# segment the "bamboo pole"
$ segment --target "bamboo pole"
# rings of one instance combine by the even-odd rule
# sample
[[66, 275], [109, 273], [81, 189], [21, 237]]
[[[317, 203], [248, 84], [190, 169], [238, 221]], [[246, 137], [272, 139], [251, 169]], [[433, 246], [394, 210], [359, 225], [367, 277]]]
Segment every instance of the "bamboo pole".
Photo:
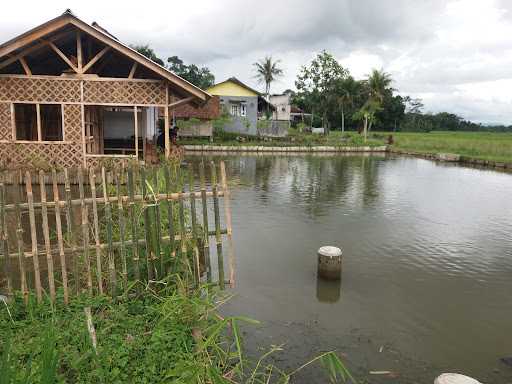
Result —
[[[193, 253], [194, 263], [194, 267], [196, 283], [199, 285], [201, 276], [199, 258], [199, 253], [197, 243], [198, 234], [197, 225], [197, 221], [195, 200], [192, 196], [190, 199], [191, 228], [191, 233]], [[192, 163], [189, 163], [188, 171], [189, 175], [189, 190], [191, 197], [195, 187], [194, 184], [194, 178], [193, 167]]]
[[222, 245], [222, 238], [220, 228], [220, 219], [219, 204], [218, 193], [217, 176], [215, 163], [212, 160], [211, 165], [211, 181], [212, 189], [214, 196], [213, 198], [214, 202], [214, 214], [215, 224], [216, 240], [218, 263], [218, 268], [219, 284], [221, 289], [225, 289], [224, 270], [223, 256]]
[[33, 205], [33, 200], [34, 200], [32, 187], [31, 176], [30, 172], [26, 170], [25, 177], [25, 183], [26, 187], [27, 201], [29, 205], [29, 218], [32, 249], [32, 256], [34, 271], [34, 281], [36, 290], [36, 294], [38, 302], [41, 302], [42, 298], [42, 290], [40, 274], [39, 259], [38, 253], [37, 234], [35, 219], [35, 211]]
[[121, 240], [120, 252], [122, 267], [122, 272], [124, 288], [126, 290], [128, 286], [128, 280], [127, 263], [125, 241], [125, 222], [123, 205], [121, 197], [121, 180], [122, 173], [116, 172], [116, 190], [118, 198], [118, 202], [117, 206], [118, 210], [119, 226], [120, 242]]
[[187, 266], [189, 266], [188, 262], [187, 247], [185, 239], [186, 239], [185, 213], [183, 200], [184, 198], [178, 200], [179, 208], [179, 217], [180, 229], [179, 227], [180, 235], [180, 249], [179, 258], [181, 261], [185, 261]]
[[76, 247], [73, 234], [73, 215], [71, 201], [71, 189], [68, 170], [66, 167], [64, 170], [65, 185], [66, 211], [66, 224], [67, 240], [71, 245], [72, 251], [71, 256], [73, 263], [75, 286], [75, 291], [78, 296], [80, 289], [79, 264], [79, 261], [77, 256]]
[[[162, 236], [161, 225], [161, 219], [159, 203], [158, 199], [155, 197], [154, 210], [154, 217], [155, 215], [154, 226], [155, 229], [154, 233], [155, 255], [156, 259], [160, 258], [160, 272], [162, 277], [165, 276], [164, 265], [164, 258], [161, 249], [160, 245]], [[154, 185], [153, 192], [155, 196], [158, 195], [159, 193], [158, 172], [158, 168], [156, 166], [153, 170], [153, 183]]]
[[135, 241], [138, 239], [137, 230], [137, 221], [135, 216], [134, 185], [134, 178], [133, 169], [129, 167], [128, 172], [128, 182], [129, 204], [129, 213], [131, 225], [131, 232], [132, 246], [133, 254], [132, 259], [135, 266], [135, 276], [136, 280], [140, 280], [139, 252], [138, 243]]
[[39, 170], [39, 178], [40, 190], [41, 202], [42, 210], [41, 208], [42, 224], [45, 247], [47, 263], [47, 269], [50, 295], [52, 302], [55, 302], [56, 294], [55, 289], [54, 270], [53, 259], [51, 251], [50, 235], [49, 230], [48, 216], [47, 205], [46, 186], [44, 181], [45, 179], [45, 175], [43, 170]]
[[[174, 218], [173, 205], [174, 205], [172, 200], [167, 200], [168, 225], [168, 232], [170, 241], [168, 259], [170, 260], [176, 257], [175, 250], [175, 246], [174, 239], [175, 235]], [[166, 186], [166, 191], [168, 196], [172, 194], [171, 186], [170, 173], [169, 165], [167, 163], [164, 167], [164, 174]]]
[[59, 193], [57, 181], [57, 174], [55, 169], [52, 169], [53, 188], [53, 192], [55, 205], [55, 216], [57, 237], [59, 252], [61, 267], [62, 282], [63, 286], [64, 303], [67, 304], [69, 300], [68, 286], [68, 282], [66, 264], [66, 259], [64, 250], [64, 246], [62, 228], [60, 207], [59, 200]]
[[144, 197], [144, 202], [142, 207], [144, 212], [144, 224], [145, 242], [146, 256], [147, 276], [149, 282], [153, 279], [153, 272], [152, 265], [153, 265], [151, 253], [152, 249], [150, 241], [151, 238], [150, 233], [150, 219], [148, 206], [146, 201], [147, 197], [147, 191], [145, 170], [142, 166], [140, 169], [140, 174], [142, 189], [142, 193]]
[[224, 161], [220, 161], [220, 165], [221, 181], [222, 189], [224, 193], [224, 209], [227, 231], [228, 253], [229, 266], [230, 274], [229, 280], [231, 288], [235, 288], [235, 260], [233, 243], [232, 234], [232, 223], [231, 208], [230, 193], [228, 185], [226, 172], [225, 165]]
[[16, 231], [17, 246], [18, 256], [18, 263], [20, 274], [20, 287], [23, 293], [25, 303], [28, 304], [28, 284], [26, 274], [25, 265], [24, 246], [23, 237], [22, 218], [22, 214], [19, 202], [22, 200], [22, 189], [21, 185], [22, 179], [22, 175], [21, 170], [15, 180], [15, 188], [17, 191], [18, 196], [15, 202]]
[[[171, 200], [176, 201], [183, 198], [190, 198], [190, 192], [177, 192], [169, 194], [165, 193], [159, 194], [155, 196], [158, 201], [164, 201]], [[7, 204], [5, 207], [6, 212], [13, 211], [15, 210], [15, 204]], [[142, 194], [138, 195], [134, 195], [134, 202], [141, 202], [144, 200]], [[80, 206], [81, 202], [79, 199], [71, 199], [71, 206]], [[195, 192], [191, 195], [196, 199], [201, 199], [201, 192]], [[93, 198], [84, 198], [85, 204], [93, 204]], [[19, 207], [23, 209], [29, 208], [27, 203], [19, 203]], [[61, 208], [65, 208], [67, 204], [67, 201], [62, 201], [62, 199], [59, 203]], [[34, 202], [33, 206], [37, 209], [42, 207], [40, 202]], [[117, 196], [112, 196], [108, 199], [110, 199], [111, 203], [117, 202]], [[128, 203], [129, 197], [127, 196], [122, 196], [123, 203]], [[48, 208], [53, 208], [55, 203], [53, 202], [48, 202], [47, 205]], [[102, 203], [104, 198], [98, 197], [96, 199], [97, 203]], [[206, 192], [208, 197], [212, 197], [214, 193], [210, 192]], [[221, 197], [223, 196], [223, 192], [218, 190], [218, 196]]]
[[[144, 239], [138, 239], [135, 241], [129, 240], [125, 240], [125, 246], [132, 246], [138, 243], [139, 247], [145, 245], [146, 240]], [[83, 251], [83, 246], [76, 246], [73, 248], [64, 248], [65, 254], [73, 252], [79, 252]], [[170, 244], [170, 236], [163, 236], [162, 239], [163, 244]], [[112, 244], [113, 249], [118, 249], [122, 244], [118, 241], [113, 241]], [[174, 238], [175, 245], [181, 241], [181, 234], [176, 234]], [[30, 252], [22, 252], [23, 258], [32, 258], [32, 253]], [[11, 253], [8, 258], [19, 258], [19, 253]], [[105, 250], [108, 248], [108, 244], [100, 244], [100, 250]], [[216, 235], [216, 231], [209, 231], [208, 236], [215, 237]], [[191, 239], [191, 233], [185, 233], [185, 239]], [[221, 235], [227, 234], [227, 230], [225, 228], [221, 230]], [[39, 256], [45, 256], [44, 252], [39, 251]], [[58, 250], [52, 249], [52, 254], [58, 253]], [[0, 258], [3, 258], [3, 254]]]
[[113, 236], [112, 217], [111, 207], [108, 195], [106, 179], [106, 174], [105, 169], [106, 168], [102, 167], [102, 185], [104, 201], [105, 209], [105, 215], [107, 227], [107, 238], [108, 248], [107, 253], [108, 263], [110, 278], [111, 294], [114, 298], [116, 294], [116, 284], [117, 286], [116, 277], [115, 264], [112, 244], [113, 240]]
[[100, 243], [101, 243], [99, 226], [98, 211], [97, 202], [96, 179], [96, 174], [94, 169], [90, 167], [89, 174], [89, 181], [91, 192], [92, 199], [93, 221], [95, 244], [96, 266], [96, 272], [98, 288], [99, 295], [103, 295], [103, 284], [102, 267], [101, 252]]
[[84, 199], [85, 197], [83, 181], [83, 170], [80, 166], [78, 169], [78, 174], [79, 192], [81, 204], [81, 223], [82, 231], [83, 255], [86, 267], [87, 279], [87, 285], [89, 293], [92, 295], [92, 280], [91, 267], [89, 255], [89, 227], [88, 212], [88, 208], [85, 203]]
[[203, 226], [203, 249], [205, 260], [207, 275], [207, 282], [210, 283], [212, 275], [209, 244], [209, 238], [208, 234], [209, 228], [208, 213], [207, 198], [206, 194], [205, 171], [204, 163], [205, 162], [201, 161], [200, 166], [200, 180], [201, 190], [202, 204]]
[[3, 179], [0, 183], [0, 252], [4, 255], [5, 259], [3, 264], [3, 268], [6, 280], [7, 286], [7, 291], [8, 295], [12, 295], [13, 288], [12, 287], [10, 267], [9, 252], [8, 239], [7, 235], [6, 214], [5, 210], [6, 188]]

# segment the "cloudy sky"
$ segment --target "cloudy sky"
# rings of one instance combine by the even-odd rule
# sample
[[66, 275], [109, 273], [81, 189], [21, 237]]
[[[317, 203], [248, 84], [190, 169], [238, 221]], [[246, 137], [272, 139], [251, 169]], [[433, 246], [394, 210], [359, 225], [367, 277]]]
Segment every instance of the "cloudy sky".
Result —
[[186, 61], [208, 66], [219, 81], [234, 75], [251, 86], [263, 88], [255, 82], [252, 63], [268, 54], [281, 61], [285, 76], [273, 85], [272, 93], [294, 87], [294, 81], [301, 65], [307, 63], [322, 49], [329, 51], [357, 78], [362, 78], [374, 67], [393, 74], [394, 86], [400, 93], [422, 98], [427, 112], [449, 111], [478, 122], [512, 124], [512, 0], [234, 0], [155, 1], [143, 3], [139, 1], [25, 1], [22, 8], [15, 1], [2, 4], [0, 40], [4, 41], [71, 8], [75, 15], [90, 23], [95, 20], [126, 43], [149, 43], [164, 60], [171, 55], [178, 55]]

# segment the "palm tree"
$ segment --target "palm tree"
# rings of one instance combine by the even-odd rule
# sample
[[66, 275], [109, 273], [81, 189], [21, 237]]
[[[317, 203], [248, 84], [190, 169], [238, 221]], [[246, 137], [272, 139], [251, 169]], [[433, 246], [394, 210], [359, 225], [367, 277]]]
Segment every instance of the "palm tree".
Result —
[[[369, 102], [377, 105], [379, 110], [385, 98], [385, 94], [391, 90], [390, 86], [392, 82], [391, 74], [385, 72], [382, 70], [373, 69], [367, 80], [369, 89]], [[373, 113], [372, 119], [369, 123], [368, 130], [370, 132], [375, 116]]]
[[337, 92], [337, 104], [341, 107], [342, 121], [342, 132], [346, 131], [345, 130], [345, 106], [352, 106], [354, 102], [354, 98], [358, 91], [359, 84], [351, 75], [345, 79], [342, 79], [339, 85]]
[[385, 92], [389, 89], [392, 82], [391, 75], [387, 73], [382, 70], [373, 69], [371, 74], [368, 77], [368, 83], [370, 91], [370, 96], [380, 102], [382, 102], [384, 98]]
[[[267, 101], [269, 101], [270, 87], [272, 82], [276, 80], [278, 76], [279, 77], [283, 76], [283, 70], [279, 66], [280, 60], [273, 61], [272, 56], [266, 56], [265, 58], [253, 64], [255, 68], [256, 73], [256, 77], [260, 83], [265, 83], [265, 93]], [[269, 113], [269, 106], [267, 103], [267, 113]]]

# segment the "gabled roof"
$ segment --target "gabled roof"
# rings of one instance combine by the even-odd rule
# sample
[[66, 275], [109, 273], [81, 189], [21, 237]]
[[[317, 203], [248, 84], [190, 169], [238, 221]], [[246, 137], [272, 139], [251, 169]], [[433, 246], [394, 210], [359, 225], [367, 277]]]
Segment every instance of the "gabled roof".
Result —
[[222, 84], [229, 82], [233, 83], [254, 93], [259, 96], [262, 96], [262, 93], [248, 86], [239, 80], [235, 77], [231, 77], [223, 81], [216, 84], [209, 88], [213, 88]]
[[66, 10], [63, 14], [24, 33], [0, 45], [0, 65], [11, 54], [35, 42], [40, 39], [65, 27], [71, 25], [90, 35], [99, 41], [126, 56], [140, 65], [144, 66], [171, 83], [189, 95], [194, 97], [202, 101], [208, 100], [211, 96], [206, 92], [197, 87], [165, 68], [154, 62], [118, 40], [103, 28], [96, 24], [90, 25], [72, 14], [71, 10]]

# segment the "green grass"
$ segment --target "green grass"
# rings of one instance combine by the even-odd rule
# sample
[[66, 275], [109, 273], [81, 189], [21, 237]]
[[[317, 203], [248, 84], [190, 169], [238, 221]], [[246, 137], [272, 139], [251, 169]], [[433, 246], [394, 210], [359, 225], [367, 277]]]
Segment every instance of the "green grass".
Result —
[[[73, 300], [67, 307], [60, 300], [53, 306], [47, 301], [37, 305], [32, 299], [27, 307], [20, 296], [7, 305], [0, 301], [0, 313], [0, 384], [39, 383], [43, 384], [66, 383], [176, 383], [233, 384], [286, 383], [306, 366], [320, 362], [324, 368], [326, 383], [356, 383], [335, 352], [328, 352], [321, 354], [297, 369], [289, 372], [282, 371], [272, 363], [273, 355], [282, 351], [281, 346], [272, 346], [256, 361], [246, 360], [241, 337], [241, 326], [255, 321], [242, 317], [222, 318], [217, 309], [226, 299], [225, 294], [221, 294], [212, 287], [190, 288], [176, 276], [152, 285], [131, 290], [116, 302], [107, 297], [90, 298], [83, 296]], [[97, 349], [93, 347], [86, 323], [84, 307], [90, 307], [97, 338]]]
[[512, 163], [512, 133], [462, 132], [441, 132], [419, 133], [399, 133], [393, 133], [394, 139], [394, 143], [393, 148], [398, 150], [419, 152], [420, 153], [447, 153], [458, 154], [469, 158], [499, 162]]
[[266, 139], [258, 137], [245, 136], [242, 140], [238, 140], [240, 135], [224, 132], [214, 137], [213, 143], [210, 143], [208, 139], [195, 139], [191, 138], [179, 140], [179, 144], [186, 145], [227, 145], [238, 146], [242, 145], [247, 146], [349, 146], [353, 147], [368, 146], [378, 146], [385, 145], [386, 134], [370, 134], [366, 144], [361, 134], [354, 132], [346, 132], [342, 134], [340, 131], [331, 131], [329, 135], [325, 135], [306, 133], [301, 133], [291, 128], [288, 136], [284, 138], [278, 138]]

